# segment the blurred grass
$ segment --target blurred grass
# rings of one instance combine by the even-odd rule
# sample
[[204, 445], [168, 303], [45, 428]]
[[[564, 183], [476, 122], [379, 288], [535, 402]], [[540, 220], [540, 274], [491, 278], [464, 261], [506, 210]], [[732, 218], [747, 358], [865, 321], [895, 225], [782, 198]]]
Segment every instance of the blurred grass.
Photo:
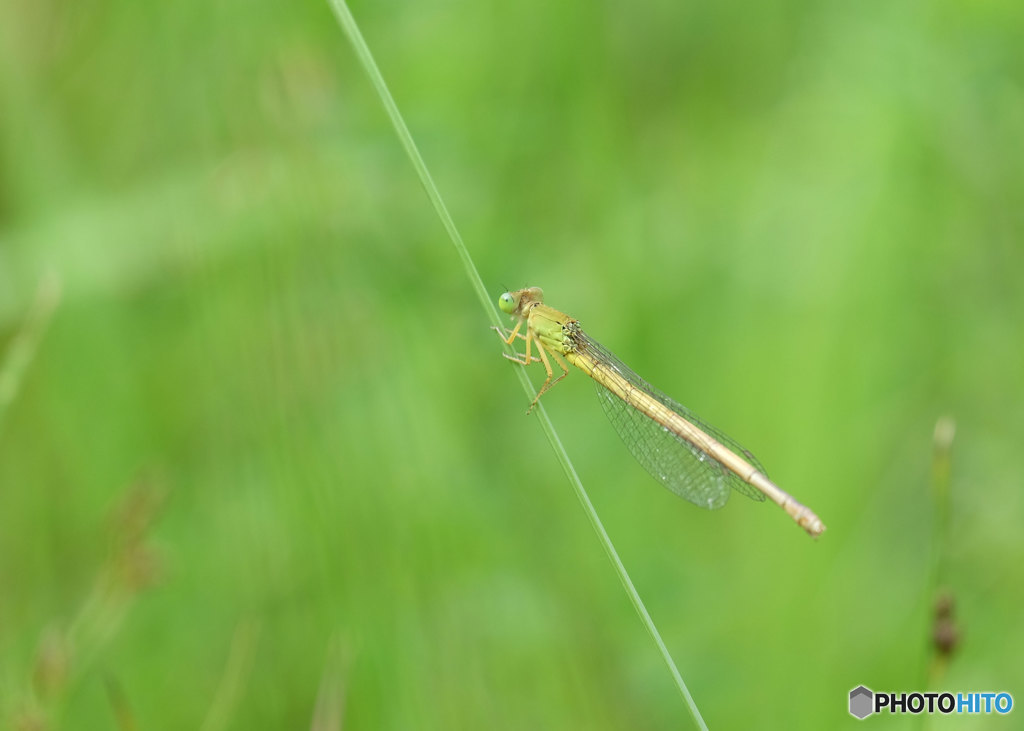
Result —
[[[677, 728], [685, 712], [538, 430], [436, 220], [326, 5], [254, 8], [237, 3], [148, 6], [113, 0], [80, 5], [3, 0], [0, 24], [0, 354], [7, 354], [47, 270], [60, 274], [63, 298], [0, 426], [0, 711], [17, 722], [36, 712], [53, 727], [109, 727], [121, 712], [107, 692], [109, 677], [141, 727], [308, 725], [324, 682], [339, 682], [345, 728]], [[830, 529], [816, 545], [773, 509], [738, 500], [716, 515], [694, 509], [655, 485], [618, 444], [584, 378], [568, 378], [545, 403], [711, 728], [842, 725], [849, 688], [913, 689], [931, 623], [931, 427], [946, 412], [958, 422], [945, 575], [956, 595], [963, 642], [943, 677], [950, 690], [1007, 689], [1020, 699], [1022, 502], [1015, 454], [1022, 434], [1024, 198], [1024, 13], [1013, 3], [786, 4], [600, 8], [585, 4], [356, 4], [353, 9], [487, 283], [494, 289], [535, 284], [643, 375], [754, 450], [783, 487], [818, 511]], [[155, 585], [141, 584], [117, 630], [92, 653], [66, 648], [73, 671], [54, 688], [38, 681], [40, 648], [77, 616], [125, 528], [109, 516], [149, 482], [167, 495], [145, 539], [160, 568]], [[227, 720], [211, 715], [232, 672], [241, 684]]]

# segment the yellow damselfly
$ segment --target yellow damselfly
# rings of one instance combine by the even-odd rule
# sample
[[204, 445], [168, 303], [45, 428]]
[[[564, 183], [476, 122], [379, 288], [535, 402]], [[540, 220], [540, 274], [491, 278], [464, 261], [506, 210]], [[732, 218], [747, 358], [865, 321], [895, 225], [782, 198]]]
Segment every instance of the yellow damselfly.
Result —
[[[505, 343], [511, 346], [517, 337], [525, 340], [525, 355], [505, 357], [523, 365], [541, 362], [548, 375], [531, 406], [531, 410], [548, 389], [568, 374], [568, 362], [589, 375], [597, 385], [599, 398], [606, 414], [632, 454], [651, 475], [675, 494], [705, 509], [716, 509], [724, 506], [732, 488], [755, 500], [771, 499], [813, 537], [818, 537], [826, 528], [814, 513], [768, 479], [764, 469], [755, 457], [736, 442], [642, 379], [609, 351], [583, 332], [578, 321], [544, 304], [542, 290], [536, 286], [502, 294], [498, 301], [501, 310], [519, 320], [507, 335], [499, 333]], [[554, 379], [551, 358], [562, 368], [562, 374]], [[526, 334], [519, 332], [525, 323]], [[536, 344], [537, 356], [532, 355]]]

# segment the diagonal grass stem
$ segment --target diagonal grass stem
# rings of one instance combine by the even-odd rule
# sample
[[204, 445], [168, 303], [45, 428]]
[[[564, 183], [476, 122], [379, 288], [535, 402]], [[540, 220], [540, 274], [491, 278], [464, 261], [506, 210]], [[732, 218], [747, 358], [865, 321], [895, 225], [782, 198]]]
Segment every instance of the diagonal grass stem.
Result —
[[61, 282], [56, 273], [48, 272], [40, 281], [34, 302], [23, 324], [11, 342], [7, 351], [0, 360], [0, 423], [7, 409], [19, 393], [23, 379], [34, 357], [40, 341], [60, 300]]
[[[359, 29], [356, 22], [344, 0], [329, 0], [338, 21], [354, 49], [364, 70], [371, 81], [414, 168], [437, 214], [441, 220], [465, 268], [470, 281], [488, 317], [494, 325], [500, 328], [503, 322], [487, 290], [443, 200]], [[706, 725], [662, 638], [627, 572], [542, 404], [538, 404], [536, 411], [539, 421], [582, 505], [629, 598], [667, 665], [697, 727], [706, 730]], [[515, 369], [529, 398], [533, 399], [536, 393], [524, 369]]]

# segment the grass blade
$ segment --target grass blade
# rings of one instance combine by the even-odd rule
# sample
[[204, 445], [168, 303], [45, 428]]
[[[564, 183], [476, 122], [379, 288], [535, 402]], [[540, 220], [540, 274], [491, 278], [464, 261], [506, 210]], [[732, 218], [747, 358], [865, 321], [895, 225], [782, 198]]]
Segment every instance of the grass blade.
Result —
[[[370, 79], [421, 182], [461, 259], [471, 283], [488, 317], [495, 326], [502, 327], [503, 321], [493, 302], [424, 162], [359, 29], [344, 0], [328, 0], [338, 20], [353, 47], [366, 73]], [[703, 729], [707, 727], [663, 640], [630, 578], [596, 512], [583, 485], [542, 404], [538, 403], [535, 411], [547, 437], [599, 538], [629, 598], [664, 659], [697, 727]], [[524, 368], [520, 368], [516, 371], [531, 401], [536, 394]]]
[[40, 341], [59, 302], [61, 289], [60, 279], [52, 272], [45, 275], [39, 285], [34, 303], [22, 326], [13, 339], [6, 353], [0, 361], [0, 423], [6, 411], [19, 392], [23, 378], [34, 357]]

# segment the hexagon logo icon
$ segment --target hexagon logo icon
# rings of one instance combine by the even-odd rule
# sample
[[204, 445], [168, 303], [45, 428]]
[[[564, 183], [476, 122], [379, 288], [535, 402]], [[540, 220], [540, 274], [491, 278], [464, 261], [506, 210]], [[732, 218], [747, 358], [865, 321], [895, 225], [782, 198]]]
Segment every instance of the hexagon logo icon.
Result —
[[850, 691], [849, 698], [849, 713], [858, 719], [862, 720], [873, 713], [873, 692], [862, 685]]

